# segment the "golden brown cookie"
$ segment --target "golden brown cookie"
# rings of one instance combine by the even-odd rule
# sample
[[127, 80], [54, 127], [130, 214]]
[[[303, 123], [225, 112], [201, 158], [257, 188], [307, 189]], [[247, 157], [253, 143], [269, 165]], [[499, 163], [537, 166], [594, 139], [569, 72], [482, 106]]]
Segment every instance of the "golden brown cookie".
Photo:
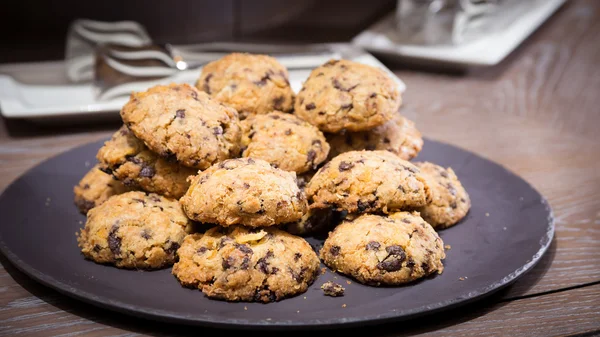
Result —
[[179, 260], [174, 266], [172, 272], [184, 286], [201, 289], [208, 297], [230, 301], [245, 301], [268, 302], [276, 301], [305, 292], [317, 277], [320, 264], [319, 259], [308, 243], [303, 239], [274, 228], [252, 229], [241, 226], [233, 226], [228, 228], [216, 227], [203, 234], [194, 234], [187, 236], [178, 252]]
[[119, 181], [115, 179], [110, 175], [100, 170], [100, 165], [95, 165], [81, 180], [74, 188], [74, 201], [81, 213], [86, 214], [91, 209], [101, 204], [111, 196], [121, 194], [131, 190], [131, 188], [124, 185]]
[[196, 174], [196, 170], [182, 166], [175, 162], [164, 159], [151, 151], [123, 125], [104, 145], [97, 153], [97, 158], [101, 164], [103, 170], [110, 173], [125, 184], [145, 191], [160, 194], [172, 198], [180, 198], [187, 190], [189, 186], [188, 177]]
[[431, 203], [417, 209], [423, 218], [435, 228], [440, 229], [449, 227], [457, 223], [466, 216], [471, 206], [471, 204], [469, 196], [454, 172], [450, 167], [446, 169], [438, 165], [428, 162], [419, 162], [414, 164], [420, 169], [422, 174], [427, 181], [431, 191], [432, 197]]
[[314, 69], [304, 84], [295, 101], [295, 114], [326, 132], [336, 133], [344, 129], [352, 131], [361, 131], [368, 130], [383, 124], [391, 119], [393, 114], [397, 112], [401, 104], [401, 98], [397, 83], [381, 69], [347, 60], [332, 60]]
[[241, 122], [242, 132], [242, 156], [265, 160], [275, 167], [288, 171], [293, 171], [300, 174], [315, 168], [326, 159], [329, 151], [329, 146], [322, 132], [312, 125], [293, 115], [280, 112], [272, 112], [264, 115], [252, 115]]
[[418, 168], [388, 151], [351, 151], [340, 154], [325, 164], [310, 181], [306, 187], [307, 200], [312, 203], [311, 208], [325, 208], [332, 207], [338, 210], [345, 210], [351, 213], [370, 213], [379, 212], [388, 213], [403, 209], [424, 206], [431, 200], [430, 189], [424, 178], [420, 173]]
[[245, 53], [233, 53], [223, 57], [204, 66], [200, 77], [196, 83], [198, 89], [205, 92], [215, 99], [236, 109], [242, 119], [251, 114], [264, 114], [276, 110], [287, 112], [291, 111], [293, 107], [293, 92], [289, 83], [287, 69], [271, 56]]
[[192, 223], [183, 213], [177, 201], [154, 194], [147, 194], [136, 190], [111, 197], [102, 204], [89, 211], [85, 227], [78, 235], [78, 243], [84, 256], [98, 263], [111, 264], [121, 268], [144, 269], [157, 269], [170, 265], [175, 262], [176, 252], [182, 242], [187, 230], [192, 228]]
[[167, 86], [161, 85], [155, 86], [143, 92], [134, 92], [131, 96], [129, 102], [121, 109], [121, 118], [138, 139], [142, 140], [148, 148], [168, 160], [176, 160], [185, 166], [198, 169], [205, 169], [215, 163], [229, 158], [236, 157], [239, 153], [239, 143], [241, 135], [238, 114], [233, 108], [227, 107], [213, 100], [206, 94], [186, 84], [171, 84]]
[[344, 132], [336, 134], [327, 134], [326, 137], [331, 146], [331, 150], [328, 158], [332, 158], [344, 152], [360, 150], [385, 150], [393, 153], [405, 160], [409, 160], [417, 156], [423, 146], [423, 141], [421, 133], [416, 128], [414, 123], [396, 112], [392, 119], [384, 124], [368, 131], [354, 132]]
[[294, 173], [274, 168], [264, 160], [249, 158], [241, 158], [227, 160], [217, 164], [191, 178], [191, 185], [188, 191], [180, 200], [185, 212], [191, 219], [201, 222], [218, 224], [222, 226], [230, 226], [236, 224], [241, 224], [251, 227], [270, 226], [299, 220], [307, 209], [306, 198], [297, 186]]
[[334, 270], [351, 276], [362, 283], [372, 285], [398, 285], [413, 281], [436, 272], [441, 273], [444, 267], [442, 261], [445, 257], [444, 244], [434, 229], [421, 218], [417, 212], [399, 212], [384, 216], [365, 214], [351, 221], [345, 221], [334, 229], [326, 240], [320, 252], [320, 256], [326, 265]]

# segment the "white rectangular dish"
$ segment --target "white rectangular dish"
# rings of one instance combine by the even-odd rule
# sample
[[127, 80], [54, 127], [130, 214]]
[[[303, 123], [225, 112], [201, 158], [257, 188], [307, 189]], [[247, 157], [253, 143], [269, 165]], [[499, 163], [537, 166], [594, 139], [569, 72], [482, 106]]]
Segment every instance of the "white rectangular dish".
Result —
[[472, 66], [490, 66], [498, 64], [520, 44], [560, 7], [567, 0], [545, 0], [536, 2], [504, 29], [476, 41], [457, 45], [421, 45], [399, 44], [393, 41], [396, 33], [395, 17], [394, 13], [387, 16], [359, 34], [353, 39], [353, 43], [373, 53], [391, 58], [417, 60], [423, 63], [438, 65], [452, 65], [461, 68]]
[[[4, 117], [36, 120], [60, 117], [73, 117], [89, 115], [109, 115], [114, 116], [127, 101], [129, 96], [123, 96], [109, 100], [101, 101], [96, 98], [96, 91], [92, 83], [78, 84], [70, 84], [66, 78], [64, 62], [44, 62], [33, 64], [12, 64], [0, 65], [0, 112]], [[340, 58], [348, 59], [380, 68], [389, 73], [398, 82], [401, 92], [406, 89], [406, 85], [378, 60], [374, 56], [360, 48], [346, 44], [335, 44], [336, 56]], [[201, 67], [192, 71], [183, 71], [175, 76], [162, 79], [152, 84], [175, 82], [194, 84], [200, 73]], [[291, 87], [297, 93], [312, 69], [290, 69], [289, 74]], [[145, 83], [133, 89], [137, 91], [145, 90], [149, 85]], [[30, 84], [34, 82], [45, 84]]]

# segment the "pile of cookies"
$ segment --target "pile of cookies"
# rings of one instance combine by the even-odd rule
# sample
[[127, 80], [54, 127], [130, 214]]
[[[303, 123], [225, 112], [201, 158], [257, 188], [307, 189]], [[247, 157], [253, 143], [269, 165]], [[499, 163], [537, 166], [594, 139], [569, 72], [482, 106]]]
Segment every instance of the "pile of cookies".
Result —
[[[194, 87], [187, 84], [160, 85], [132, 95], [120, 112], [124, 124], [97, 153], [98, 162], [74, 188], [76, 206], [87, 216], [86, 224], [77, 237], [83, 256], [97, 262], [130, 269], [157, 269], [172, 266], [172, 272], [182, 285], [199, 289], [211, 298], [233, 301], [277, 301], [306, 291], [320, 274], [321, 261], [333, 270], [350, 276], [362, 283], [375, 286], [403, 284], [443, 270], [444, 245], [435, 230], [457, 224], [470, 209], [470, 198], [452, 170], [430, 163], [410, 163], [423, 147], [423, 141], [413, 122], [400, 115], [401, 96], [395, 81], [380, 69], [346, 60], [332, 60], [313, 70], [296, 95], [290, 87], [287, 70], [271, 56], [233, 53], [206, 65]], [[329, 233], [318, 255], [302, 236]], [[328, 285], [331, 293], [341, 294], [339, 285]]]

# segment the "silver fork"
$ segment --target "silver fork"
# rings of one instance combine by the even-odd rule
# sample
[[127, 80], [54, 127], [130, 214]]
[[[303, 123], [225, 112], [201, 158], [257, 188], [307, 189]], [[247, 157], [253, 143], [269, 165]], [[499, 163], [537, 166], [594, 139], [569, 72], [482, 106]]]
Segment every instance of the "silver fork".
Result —
[[86, 20], [76, 20], [70, 27], [66, 54], [71, 57], [67, 69], [70, 78], [76, 82], [92, 80], [98, 100], [106, 100], [129, 94], [133, 91], [143, 90], [153, 85], [174, 82], [192, 83], [198, 78], [202, 66], [233, 52], [243, 52], [268, 54], [274, 57], [290, 70], [315, 68], [333, 58], [343, 57], [335, 44], [286, 45], [272, 44], [258, 44], [223, 42], [186, 45], [152, 44], [143, 27], [135, 22], [121, 22], [111, 23]]

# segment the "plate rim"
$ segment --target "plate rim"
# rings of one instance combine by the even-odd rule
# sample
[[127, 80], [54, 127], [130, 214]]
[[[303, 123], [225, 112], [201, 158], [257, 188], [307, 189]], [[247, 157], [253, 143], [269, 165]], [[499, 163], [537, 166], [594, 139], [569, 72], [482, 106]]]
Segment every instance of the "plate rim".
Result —
[[[316, 320], [305, 322], [276, 322], [229, 318], [215, 320], [213, 315], [209, 317], [202, 314], [192, 317], [185, 317], [160, 310], [150, 309], [117, 301], [107, 300], [88, 292], [77, 289], [41, 272], [25, 263], [7, 247], [0, 230], [0, 253], [18, 270], [39, 283], [64, 295], [101, 308], [130, 315], [141, 318], [190, 326], [201, 326], [215, 328], [265, 330], [282, 330], [292, 328], [306, 330], [322, 330], [335, 328], [341, 326], [345, 327], [374, 325], [388, 322], [408, 320], [464, 305], [488, 296], [513, 283], [520, 277], [532, 269], [541, 259], [547, 251], [554, 239], [555, 227], [555, 219], [552, 208], [545, 197], [530, 183], [501, 164], [488, 159], [471, 151], [452, 144], [424, 137], [427, 141], [453, 147], [477, 156], [481, 159], [499, 166], [512, 175], [520, 179], [530, 188], [540, 196], [540, 200], [548, 214], [546, 231], [544, 236], [540, 238], [538, 251], [523, 265], [500, 280], [487, 286], [472, 290], [465, 296], [458, 296], [446, 301], [405, 310], [401, 316], [397, 315], [392, 311], [374, 316], [363, 316], [359, 318]], [[101, 139], [79, 145], [57, 154], [44, 160], [27, 170], [10, 183], [0, 194], [0, 201], [4, 197], [5, 193], [34, 169], [60, 156], [92, 144], [100, 144], [106, 139]], [[6, 227], [6, 222], [1, 224]]]

